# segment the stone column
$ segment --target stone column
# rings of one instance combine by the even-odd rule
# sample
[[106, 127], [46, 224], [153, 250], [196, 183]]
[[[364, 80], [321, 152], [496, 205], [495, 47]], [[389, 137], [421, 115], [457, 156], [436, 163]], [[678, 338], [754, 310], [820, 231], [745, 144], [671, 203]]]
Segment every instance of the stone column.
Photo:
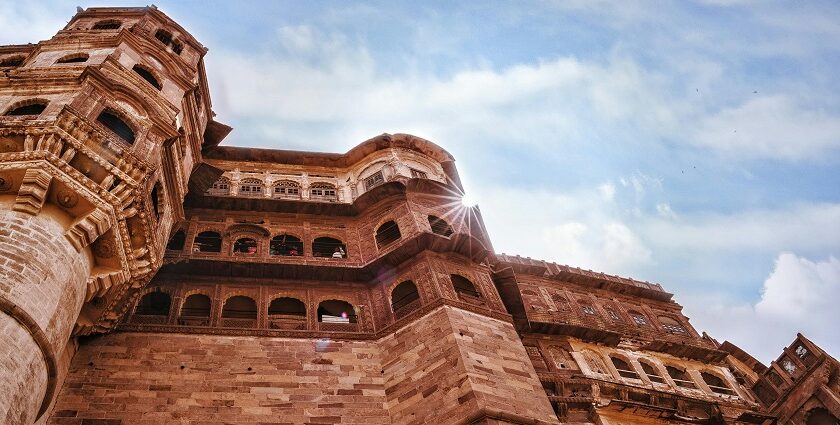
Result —
[[32, 424], [44, 411], [56, 391], [57, 361], [68, 341], [85, 299], [86, 283], [90, 276], [92, 259], [87, 248], [78, 253], [64, 235], [71, 224], [71, 218], [53, 205], [44, 205], [36, 215], [16, 207], [14, 196], [2, 196], [0, 200], [0, 422], [7, 425]]

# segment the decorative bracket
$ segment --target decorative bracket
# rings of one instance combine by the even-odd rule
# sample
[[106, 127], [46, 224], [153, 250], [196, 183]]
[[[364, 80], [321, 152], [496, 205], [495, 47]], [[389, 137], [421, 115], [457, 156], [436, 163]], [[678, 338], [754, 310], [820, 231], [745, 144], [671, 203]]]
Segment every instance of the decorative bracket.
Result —
[[13, 210], [32, 215], [37, 215], [43, 207], [52, 178], [48, 172], [39, 169], [31, 168], [25, 171]]

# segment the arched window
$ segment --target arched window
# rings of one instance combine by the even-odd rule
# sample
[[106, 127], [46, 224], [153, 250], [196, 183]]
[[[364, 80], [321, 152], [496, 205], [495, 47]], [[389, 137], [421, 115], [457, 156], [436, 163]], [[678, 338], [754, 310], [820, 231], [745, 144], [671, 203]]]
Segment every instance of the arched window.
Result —
[[641, 313], [632, 310], [628, 312], [635, 323], [639, 326], [647, 326], [648, 322], [646, 316]]
[[211, 307], [212, 305], [211, 300], [207, 295], [201, 294], [192, 294], [187, 297], [181, 309], [180, 315], [181, 317], [198, 318], [209, 318], [211, 314]]
[[159, 221], [161, 212], [163, 209], [164, 198], [162, 192], [162, 186], [160, 182], [156, 182], [150, 194], [150, 199], [154, 215]]
[[85, 53], [76, 53], [68, 55], [61, 58], [56, 61], [57, 64], [82, 63], [86, 62], [89, 58], [89, 55]]
[[256, 326], [257, 312], [256, 302], [251, 298], [246, 296], [233, 296], [226, 300], [222, 310], [222, 318], [223, 326], [228, 327], [238, 327], [243, 328], [252, 327]]
[[136, 63], [132, 69], [138, 75], [152, 85], [155, 89], [159, 90], [163, 89], [161, 84], [151, 71], [144, 67]]
[[297, 182], [286, 180], [276, 182], [273, 188], [273, 197], [277, 198], [294, 199], [298, 199], [301, 197], [300, 186]]
[[349, 302], [338, 300], [325, 300], [318, 305], [317, 316], [320, 331], [349, 331], [354, 332], [358, 330], [358, 319], [354, 308]]
[[14, 106], [8, 111], [3, 115], [10, 116], [35, 116], [39, 115], [46, 109], [47, 103], [40, 101], [23, 101]]
[[441, 218], [431, 215], [427, 217], [432, 231], [432, 232], [439, 235], [443, 236], [448, 237], [454, 233], [453, 229], [446, 221]]
[[287, 297], [281, 297], [271, 301], [268, 310], [268, 314], [269, 326], [276, 329], [294, 329], [301, 330], [306, 328], [306, 307], [304, 303], [298, 299]]
[[621, 377], [631, 379], [640, 379], [637, 373], [628, 362], [618, 357], [610, 356], [612, 363]]
[[367, 177], [363, 181], [365, 191], [369, 191], [375, 187], [381, 185], [385, 182], [383, 174], [381, 170], [380, 170]]
[[286, 234], [273, 237], [270, 242], [270, 255], [281, 256], [303, 256], [303, 242], [298, 238], [294, 236]]
[[120, 21], [114, 20], [103, 20], [95, 23], [92, 28], [94, 30], [114, 30], [119, 29], [122, 25]]
[[14, 67], [22, 65], [24, 61], [24, 56], [16, 55], [18, 56], [8, 56], [0, 59], [0, 67]]
[[401, 238], [401, 234], [398, 225], [393, 221], [387, 221], [380, 226], [376, 231], [375, 238], [378, 248], [381, 248], [394, 242]]
[[660, 373], [657, 367], [644, 360], [640, 360], [640, 364], [643, 370], [648, 377], [650, 381], [659, 384], [665, 384], [666, 382]]
[[127, 124], [113, 112], [105, 110], [98, 116], [97, 121], [117, 136], [130, 144], [133, 144], [135, 140], [135, 134], [131, 127]]
[[347, 254], [345, 244], [340, 240], [329, 237], [319, 237], [314, 240], [312, 244], [312, 250], [313, 256], [317, 257], [340, 258], [346, 258]]
[[391, 294], [391, 304], [395, 317], [398, 319], [406, 315], [420, 306], [420, 297], [416, 286], [412, 281], [408, 280], [401, 283], [394, 288]]
[[604, 363], [600, 355], [590, 351], [586, 350], [582, 352], [582, 354], [587, 366], [593, 373], [601, 375], [610, 375], [607, 371], [606, 365]]
[[671, 317], [665, 316], [658, 316], [659, 320], [666, 332], [677, 334], [686, 334], [687, 332], [686, 330], [678, 321]]
[[825, 409], [821, 408], [817, 408], [808, 412], [807, 420], [806, 421], [806, 425], [840, 425], [840, 420], [831, 414]]
[[212, 185], [210, 189], [206, 192], [211, 195], [230, 195], [230, 185], [231, 183], [229, 179], [225, 177], [222, 177]]
[[463, 300], [466, 298], [467, 300], [471, 299], [481, 298], [481, 294], [476, 288], [470, 280], [460, 275], [454, 274], [450, 276], [453, 284], [454, 289], [459, 298]]
[[701, 372], [701, 376], [706, 384], [714, 393], [728, 395], [735, 395], [735, 393], [727, 384], [722, 378], [716, 375], [706, 372]]
[[184, 230], [178, 230], [170, 239], [168, 243], [166, 248], [167, 250], [180, 251], [184, 248], [186, 240], [186, 235]]
[[236, 240], [233, 246], [233, 252], [239, 254], [256, 254], [258, 245], [257, 241], [251, 238], [244, 237]]
[[315, 200], [336, 201], [337, 199], [337, 194], [335, 186], [327, 183], [315, 183], [310, 186], [310, 198]]
[[135, 311], [135, 315], [164, 316], [168, 316], [170, 311], [171, 298], [167, 293], [156, 291], [145, 294], [140, 300]]
[[199, 233], [195, 238], [193, 250], [199, 252], [221, 252], [222, 239], [218, 232], [208, 231]]
[[258, 179], [252, 178], [245, 178], [240, 181], [240, 186], [239, 195], [243, 196], [254, 197], [259, 197], [263, 196], [263, 190], [264, 186], [262, 181]]
[[173, 40], [172, 35], [171, 33], [163, 29], [158, 29], [155, 34], [155, 38], [163, 44], [167, 46], [169, 46]]
[[666, 366], [666, 369], [669, 375], [676, 385], [680, 387], [692, 389], [697, 389], [696, 385], [690, 377], [685, 370], [672, 366]]

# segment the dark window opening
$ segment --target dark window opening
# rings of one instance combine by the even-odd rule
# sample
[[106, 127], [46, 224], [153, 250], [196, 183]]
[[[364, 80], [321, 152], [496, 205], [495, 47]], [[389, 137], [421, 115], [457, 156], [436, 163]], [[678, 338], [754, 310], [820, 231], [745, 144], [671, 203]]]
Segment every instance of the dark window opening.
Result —
[[621, 377], [631, 379], [640, 379], [637, 373], [625, 360], [615, 357], [610, 357], [611, 361]]
[[398, 225], [393, 221], [388, 221], [380, 226], [376, 231], [375, 238], [378, 248], [381, 248], [394, 242], [401, 238], [401, 234]]
[[420, 297], [416, 285], [411, 281], [404, 281], [394, 288], [391, 295], [392, 303], [391, 302], [392, 310], [397, 318], [399, 318], [414, 310], [420, 306]]
[[201, 252], [221, 252], [222, 240], [220, 234], [216, 232], [209, 231], [205, 232], [202, 232], [197, 235], [194, 240], [194, 251]]
[[10, 57], [0, 59], [0, 67], [14, 67], [22, 65], [24, 60], [24, 56], [14, 56]]
[[234, 296], [226, 300], [222, 312], [222, 318], [243, 319], [257, 319], [257, 309], [256, 302], [251, 298], [244, 296]]
[[172, 34], [162, 29], [159, 29], [155, 34], [155, 38], [165, 45], [168, 46], [171, 44], [172, 40]]
[[211, 313], [211, 300], [207, 295], [201, 294], [193, 294], [188, 296], [183, 305], [181, 311], [181, 316], [194, 317], [205, 317], [209, 318]]
[[186, 239], [186, 233], [182, 230], [178, 230], [171, 238], [168, 243], [166, 249], [168, 250], [179, 251], [183, 250], [185, 245]]
[[817, 408], [808, 412], [807, 420], [806, 421], [806, 425], [840, 425], [840, 420], [834, 416], [825, 409], [821, 408]]
[[108, 111], [104, 111], [98, 116], [97, 121], [103, 125], [116, 135], [130, 144], [133, 144], [135, 140], [135, 135], [133, 130], [121, 119], [114, 114]]
[[59, 64], [78, 63], [83, 63], [87, 61], [89, 57], [86, 53], [78, 53], [76, 54], [72, 54], [61, 58], [55, 62]]
[[439, 235], [443, 236], [448, 237], [454, 233], [453, 229], [446, 221], [441, 218], [434, 216], [429, 215], [428, 219], [432, 232]]
[[163, 89], [161, 84], [150, 71], [138, 65], [136, 65], [131, 69], [142, 78], [152, 85], [155, 89], [159, 90]]
[[665, 366], [668, 373], [677, 386], [692, 389], [697, 389], [696, 385], [693, 381], [685, 371], [671, 366]]
[[234, 242], [233, 251], [234, 253], [247, 254], [256, 254], [257, 250], [257, 241], [251, 238], [241, 238]]
[[723, 379], [716, 375], [705, 372], [701, 372], [701, 376], [706, 384], [714, 393], [728, 395], [735, 395], [735, 393], [726, 383]]
[[306, 307], [303, 302], [297, 299], [288, 297], [275, 298], [270, 304], [268, 311], [268, 315], [276, 315], [299, 316], [306, 317]]
[[182, 53], [183, 48], [183, 44], [175, 40], [173, 40], [171, 44], [172, 51], [175, 53], [179, 55]]
[[144, 295], [139, 302], [135, 311], [135, 314], [140, 315], [169, 316], [171, 300], [170, 296], [164, 292], [156, 291]]
[[270, 242], [269, 254], [276, 256], [303, 256], [303, 242], [298, 238], [291, 235], [284, 234], [273, 237]]
[[46, 108], [46, 103], [32, 103], [20, 106], [19, 106], [9, 111], [4, 115], [8, 116], [36, 116], [41, 114]]
[[384, 177], [381, 170], [364, 179], [364, 186], [366, 191], [368, 191], [375, 187], [384, 184]]
[[659, 384], [665, 384], [666, 382], [659, 372], [657, 368], [650, 364], [644, 361], [640, 361], [640, 366], [641, 364], [643, 370], [648, 377], [650, 381]]
[[318, 257], [345, 258], [347, 256], [345, 244], [341, 241], [330, 237], [320, 237], [313, 240], [312, 247], [313, 256]]
[[163, 200], [162, 199], [162, 195], [159, 190], [161, 186], [160, 183], [156, 183], [151, 192], [150, 197], [154, 214], [157, 220], [159, 220], [162, 207]]
[[470, 281], [466, 278], [462, 276], [453, 274], [451, 278], [455, 292], [459, 297], [463, 295], [475, 298], [481, 298], [481, 294]]
[[115, 30], [120, 28], [122, 24], [120, 21], [112, 20], [108, 20], [104, 21], [100, 21], [94, 24], [92, 28], [94, 30]]
[[329, 323], [340, 323], [344, 324], [349, 323], [357, 323], [357, 317], [353, 306], [348, 302], [337, 300], [328, 300], [320, 302], [317, 312], [318, 322]]

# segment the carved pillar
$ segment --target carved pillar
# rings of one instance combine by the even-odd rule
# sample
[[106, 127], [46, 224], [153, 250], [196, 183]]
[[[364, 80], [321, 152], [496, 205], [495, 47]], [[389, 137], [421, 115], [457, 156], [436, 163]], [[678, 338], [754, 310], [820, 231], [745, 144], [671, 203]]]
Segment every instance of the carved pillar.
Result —
[[[92, 261], [89, 249], [77, 250], [65, 235], [72, 224], [71, 218], [54, 206], [33, 201], [36, 197], [27, 195], [25, 203], [20, 195], [15, 199], [10, 197], [0, 198], [0, 423], [13, 425], [33, 423], [47, 408], [56, 390], [57, 360], [65, 348], [85, 299]], [[34, 184], [41, 187], [44, 180], [33, 174]]]

